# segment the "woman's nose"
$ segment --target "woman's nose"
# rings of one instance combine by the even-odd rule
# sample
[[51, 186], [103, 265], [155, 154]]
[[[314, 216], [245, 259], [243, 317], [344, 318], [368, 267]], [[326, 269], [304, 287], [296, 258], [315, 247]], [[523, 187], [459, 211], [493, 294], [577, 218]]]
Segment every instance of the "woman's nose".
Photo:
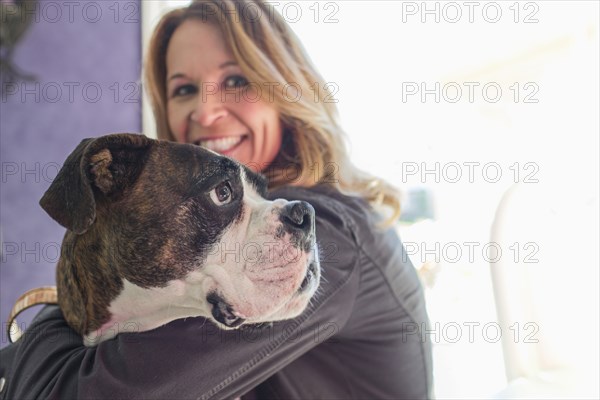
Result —
[[199, 95], [194, 109], [191, 115], [191, 119], [195, 122], [204, 127], [208, 127], [212, 125], [220, 119], [225, 117], [228, 113], [224, 104], [221, 100], [221, 95], [219, 91], [212, 92], [214, 91], [207, 90], [206, 92]]

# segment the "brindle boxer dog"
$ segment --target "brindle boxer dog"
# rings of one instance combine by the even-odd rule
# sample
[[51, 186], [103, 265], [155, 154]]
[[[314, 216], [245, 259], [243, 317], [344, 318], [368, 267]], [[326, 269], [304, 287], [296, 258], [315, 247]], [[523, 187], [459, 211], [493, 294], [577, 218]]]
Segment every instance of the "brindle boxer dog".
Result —
[[87, 346], [93, 346], [124, 331], [146, 331], [180, 318], [199, 316], [208, 318], [223, 329], [233, 329], [242, 325], [287, 319], [297, 316], [304, 310], [319, 285], [320, 269], [315, 240], [314, 210], [307, 202], [266, 199], [266, 180], [231, 159], [194, 145], [154, 140], [135, 134], [115, 134], [93, 139], [84, 139], [68, 158], [40, 203], [50, 216], [66, 228], [57, 269], [58, 302], [68, 323], [82, 335]]

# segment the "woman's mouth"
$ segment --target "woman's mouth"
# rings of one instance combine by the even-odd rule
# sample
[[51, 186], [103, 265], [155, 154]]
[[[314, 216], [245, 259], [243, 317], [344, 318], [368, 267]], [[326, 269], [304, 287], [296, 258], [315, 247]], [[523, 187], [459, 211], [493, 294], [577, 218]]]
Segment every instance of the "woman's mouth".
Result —
[[232, 151], [236, 148], [246, 139], [247, 139], [247, 135], [241, 135], [239, 136], [225, 137], [210, 139], [198, 140], [195, 144], [216, 152], [221, 154], [225, 154]]

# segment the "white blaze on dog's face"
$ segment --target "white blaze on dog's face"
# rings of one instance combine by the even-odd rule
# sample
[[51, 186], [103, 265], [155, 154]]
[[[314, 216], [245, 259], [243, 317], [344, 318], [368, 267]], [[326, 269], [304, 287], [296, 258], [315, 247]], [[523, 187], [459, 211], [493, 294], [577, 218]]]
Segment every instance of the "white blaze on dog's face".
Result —
[[[184, 280], [192, 286], [201, 285], [201, 292], [207, 294], [208, 307], [214, 320], [223, 328], [232, 328], [244, 323], [255, 323], [280, 320], [295, 317], [303, 311], [317, 288], [320, 276], [314, 229], [314, 211], [308, 203], [278, 199], [270, 202], [263, 197], [267, 183], [249, 170], [242, 170], [243, 196], [241, 218], [234, 221], [211, 250], [201, 270], [192, 273]], [[232, 187], [225, 183], [214, 188], [210, 196], [216, 204], [227, 204], [230, 199]]]

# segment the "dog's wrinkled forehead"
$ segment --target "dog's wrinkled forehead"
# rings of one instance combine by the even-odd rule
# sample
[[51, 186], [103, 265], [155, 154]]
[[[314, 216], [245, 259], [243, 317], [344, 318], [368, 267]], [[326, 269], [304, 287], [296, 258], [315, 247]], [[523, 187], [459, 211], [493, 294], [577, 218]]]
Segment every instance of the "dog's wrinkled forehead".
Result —
[[210, 185], [214, 180], [231, 179], [239, 179], [241, 171], [241, 166], [232, 160], [205, 149], [198, 146], [187, 144], [179, 144], [168, 142], [161, 142], [161, 146], [157, 150], [151, 159], [152, 165], [152, 173], [160, 175], [163, 178], [182, 188], [190, 184], [205, 186]]

